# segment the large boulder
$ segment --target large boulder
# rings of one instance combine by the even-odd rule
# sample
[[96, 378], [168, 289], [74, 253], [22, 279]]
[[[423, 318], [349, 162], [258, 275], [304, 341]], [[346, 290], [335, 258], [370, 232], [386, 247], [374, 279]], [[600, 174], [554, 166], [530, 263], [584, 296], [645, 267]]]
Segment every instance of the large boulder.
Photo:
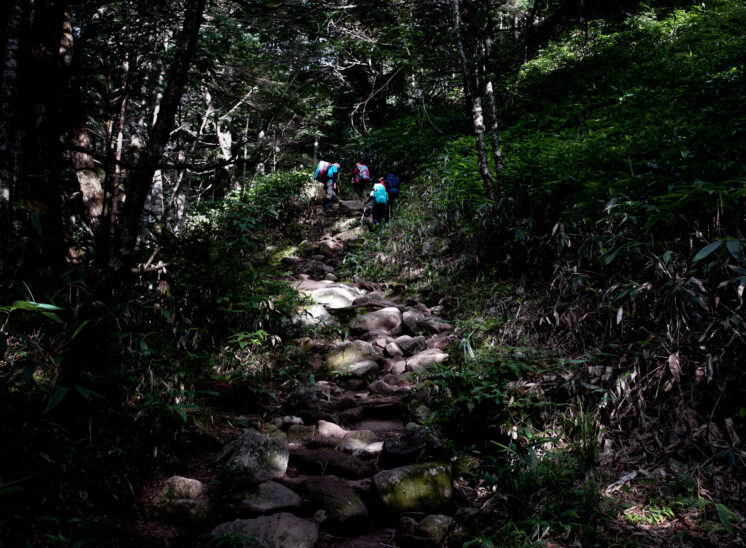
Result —
[[173, 476], [166, 481], [162, 490], [162, 496], [166, 499], [196, 499], [206, 491], [205, 485], [198, 480], [179, 476]]
[[419, 371], [423, 369], [440, 363], [449, 357], [447, 354], [436, 348], [430, 348], [410, 357], [406, 361], [406, 371]]
[[346, 309], [352, 306], [352, 302], [361, 294], [360, 290], [356, 288], [338, 284], [317, 289], [311, 292], [310, 296], [316, 303], [321, 304], [332, 310]]
[[294, 492], [288, 488], [280, 484], [273, 482], [266, 482], [259, 485], [257, 489], [242, 501], [242, 507], [252, 513], [259, 514], [274, 512], [281, 510], [294, 509], [302, 506], [302, 499]]
[[376, 361], [382, 359], [382, 351], [371, 344], [364, 341], [357, 340], [355, 341], [346, 341], [340, 344], [329, 352], [326, 358], [326, 365], [330, 370], [338, 372], [343, 372], [347, 370], [350, 365], [367, 360]]
[[338, 326], [339, 324], [326, 309], [326, 307], [320, 304], [303, 307], [291, 318], [291, 323], [295, 326], [305, 331], [316, 327], [333, 326]]
[[315, 523], [302, 519], [288, 513], [280, 513], [269, 516], [265, 516], [253, 519], [240, 519], [218, 525], [212, 532], [213, 537], [242, 541], [242, 546], [250, 546], [254, 548], [313, 548], [317, 543], [319, 534], [318, 527]]
[[307, 479], [304, 484], [310, 499], [325, 510], [328, 519], [323, 525], [343, 534], [358, 533], [369, 529], [368, 509], [353, 489], [337, 478], [328, 476]]
[[226, 470], [252, 483], [258, 483], [273, 479], [281, 478], [285, 475], [289, 459], [289, 452], [285, 444], [276, 439], [268, 437], [252, 429], [246, 429], [240, 437], [227, 444], [219, 454], [216, 461], [224, 466]]
[[394, 307], [387, 307], [364, 314], [353, 319], [349, 325], [351, 331], [356, 332], [382, 331], [392, 333], [399, 330], [402, 322], [402, 315], [399, 309]]
[[450, 466], [445, 463], [426, 463], [428, 464], [410, 465], [380, 472], [374, 476], [373, 481], [380, 503], [391, 512], [397, 513], [406, 512], [430, 512], [438, 510], [449, 503], [453, 495], [452, 477]]

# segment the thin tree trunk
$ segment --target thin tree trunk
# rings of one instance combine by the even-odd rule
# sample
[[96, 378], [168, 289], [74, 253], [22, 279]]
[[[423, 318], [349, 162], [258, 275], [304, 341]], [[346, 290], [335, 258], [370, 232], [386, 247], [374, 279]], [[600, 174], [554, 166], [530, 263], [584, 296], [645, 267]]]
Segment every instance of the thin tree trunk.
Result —
[[[22, 134], [18, 118], [18, 114], [20, 90], [19, 78], [21, 47], [24, 23], [28, 15], [26, 9], [28, 5], [24, 0], [12, 0], [12, 4], [8, 8], [8, 22], [6, 30], [6, 38], [4, 46], [4, 58], [2, 78], [2, 84], [0, 88], [0, 212], [10, 210], [12, 201], [16, 201], [15, 193], [18, 191], [20, 171]], [[20, 235], [15, 233], [20, 228], [14, 222], [14, 240]]]
[[493, 21], [491, 15], [489, 0], [486, 0], [484, 4], [485, 10], [484, 18], [486, 23], [481, 27], [483, 31], [482, 39], [484, 47], [483, 79], [485, 82], [484, 94], [487, 101], [490, 125], [490, 138], [493, 158], [495, 169], [495, 185], [497, 196], [502, 198], [504, 185], [503, 176], [503, 159], [499, 135], [499, 124], [497, 108], [494, 93], [491, 72], [489, 65], [492, 53], [492, 42], [491, 37], [493, 33]]
[[178, 40], [174, 58], [168, 73], [168, 79], [158, 117], [149, 134], [148, 142], [128, 180], [127, 195], [122, 216], [119, 220], [119, 264], [113, 265], [116, 270], [132, 263], [132, 253], [135, 247], [144, 204], [150, 190], [154, 175], [163, 154], [186, 83], [189, 67], [195, 51], [206, 0], [188, 0], [182, 32]]
[[495, 199], [495, 184], [489, 166], [485, 142], [485, 128], [482, 104], [472, 72], [469, 67], [461, 35], [461, 28], [460, 5], [459, 0], [452, 0], [452, 4], [454, 19], [454, 33], [456, 37], [458, 52], [462, 70], [466, 99], [471, 108], [474, 135], [480, 173], [487, 196], [491, 199]]

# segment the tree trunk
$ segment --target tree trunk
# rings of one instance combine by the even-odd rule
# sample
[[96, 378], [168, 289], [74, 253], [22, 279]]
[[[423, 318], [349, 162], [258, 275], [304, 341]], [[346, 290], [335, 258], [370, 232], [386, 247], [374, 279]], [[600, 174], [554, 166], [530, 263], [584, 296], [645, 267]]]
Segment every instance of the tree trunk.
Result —
[[484, 94], [487, 101], [487, 105], [490, 123], [490, 136], [492, 153], [495, 169], [495, 189], [498, 197], [502, 197], [504, 184], [503, 177], [503, 159], [499, 136], [499, 124], [498, 115], [494, 93], [490, 67], [489, 65], [492, 53], [492, 42], [491, 37], [494, 33], [489, 0], [486, 0], [484, 4], [485, 12], [484, 17], [485, 23], [481, 28], [483, 31], [481, 38], [483, 43], [484, 55], [484, 59], [483, 68], [485, 85]]
[[[18, 200], [15, 194], [18, 190], [20, 171], [22, 134], [18, 117], [20, 90], [19, 77], [21, 50], [24, 22], [28, 16], [26, 9], [28, 5], [24, 0], [13, 0], [8, 9], [8, 19], [5, 37], [3, 70], [0, 88], [0, 215], [3, 221], [10, 221], [12, 203]], [[21, 228], [13, 222], [12, 238], [8, 238], [8, 242], [17, 240], [20, 235], [15, 232]], [[2, 227], [3, 233], [10, 234], [10, 225]]]
[[466, 100], [471, 107], [472, 121], [480, 175], [482, 179], [486, 194], [491, 199], [495, 199], [495, 184], [489, 166], [485, 142], [485, 125], [481, 98], [479, 95], [473, 72], [470, 68], [465, 52], [461, 35], [461, 28], [460, 5], [459, 0], [452, 0], [452, 4], [454, 19], [454, 33], [456, 37], [458, 53], [462, 70]]
[[188, 0], [182, 32], [178, 40], [175, 56], [168, 72], [168, 79], [158, 117], [149, 134], [148, 142], [127, 181], [126, 198], [121, 219], [119, 219], [118, 258], [117, 264], [111, 265], [117, 270], [130, 265], [133, 260], [132, 255], [137, 239], [143, 208], [168, 139], [186, 82], [190, 63], [195, 51], [206, 0]]
[[[71, 158], [86, 209], [90, 226], [96, 233], [103, 211], [103, 190], [98, 171], [95, 166], [93, 158], [89, 154], [79, 151], [72, 151]], [[74, 128], [71, 138], [73, 147], [90, 149], [90, 140], [87, 129], [83, 127]]]

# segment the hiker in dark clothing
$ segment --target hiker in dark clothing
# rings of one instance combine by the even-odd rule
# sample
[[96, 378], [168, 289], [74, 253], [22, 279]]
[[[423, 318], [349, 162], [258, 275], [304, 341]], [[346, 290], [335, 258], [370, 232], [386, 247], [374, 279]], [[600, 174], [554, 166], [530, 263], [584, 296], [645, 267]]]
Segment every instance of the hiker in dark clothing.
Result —
[[374, 184], [373, 189], [367, 199], [365, 204], [373, 203], [373, 219], [374, 225], [379, 225], [387, 219], [388, 207], [388, 194], [383, 183], [383, 177], [381, 177], [378, 182]]
[[328, 169], [324, 178], [326, 179], [325, 184], [326, 194], [326, 198], [323, 206], [325, 210], [330, 210], [332, 207], [332, 201], [338, 189], [337, 181], [338, 181], [340, 163], [333, 163]]
[[388, 202], [388, 212], [389, 220], [391, 217], [391, 213], [394, 205], [399, 195], [400, 185], [400, 179], [390, 172], [385, 175], [383, 179], [387, 190], [389, 199]]

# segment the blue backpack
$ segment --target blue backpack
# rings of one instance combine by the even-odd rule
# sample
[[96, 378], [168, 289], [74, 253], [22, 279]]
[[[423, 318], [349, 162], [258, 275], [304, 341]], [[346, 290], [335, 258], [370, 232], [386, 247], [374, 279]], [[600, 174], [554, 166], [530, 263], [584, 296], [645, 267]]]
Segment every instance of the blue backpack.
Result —
[[387, 173], [385, 178], [387, 185], [388, 191], [389, 193], [398, 194], [400, 189], [400, 179], [391, 173]]
[[378, 204], [386, 204], [388, 200], [388, 195], [386, 189], [384, 185], [380, 183], [376, 183], [373, 188], [374, 201]]

